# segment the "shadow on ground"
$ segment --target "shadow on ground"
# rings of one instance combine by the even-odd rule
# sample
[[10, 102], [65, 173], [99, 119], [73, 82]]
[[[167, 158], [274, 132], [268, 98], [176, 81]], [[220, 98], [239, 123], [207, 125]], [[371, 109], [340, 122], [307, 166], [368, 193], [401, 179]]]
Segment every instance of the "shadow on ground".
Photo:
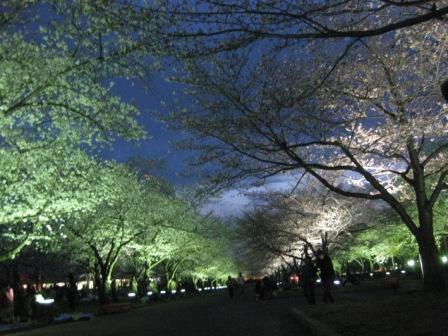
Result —
[[198, 297], [161, 304], [138, 309], [125, 313], [100, 317], [96, 318], [91, 321], [49, 326], [44, 328], [13, 334], [17, 336], [35, 336], [39, 335], [52, 336], [71, 336], [128, 335], [137, 336], [141, 335], [192, 336], [256, 336], [272, 335], [281, 336], [291, 335], [298, 336], [306, 336], [306, 334], [293, 318], [289, 310], [298, 303], [298, 299], [294, 297], [284, 297], [267, 301], [255, 301], [252, 296], [240, 297], [231, 302], [223, 291], [214, 295]]

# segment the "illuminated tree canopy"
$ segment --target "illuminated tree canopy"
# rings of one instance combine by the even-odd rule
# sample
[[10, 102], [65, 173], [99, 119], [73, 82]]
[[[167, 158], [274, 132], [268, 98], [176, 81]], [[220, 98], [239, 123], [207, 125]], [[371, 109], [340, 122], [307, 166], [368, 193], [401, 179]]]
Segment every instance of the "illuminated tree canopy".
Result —
[[[240, 48], [235, 51], [210, 57], [185, 61], [185, 67], [191, 77], [178, 79], [187, 85], [186, 93], [192, 96], [195, 102], [194, 108], [177, 106], [168, 118], [176, 128], [190, 130], [191, 138], [180, 145], [198, 151], [200, 157], [193, 164], [204, 167], [210, 162], [221, 168], [208, 170], [211, 180], [224, 187], [243, 181], [265, 180], [276, 174], [305, 174], [313, 177], [330, 190], [343, 196], [367, 200], [380, 200], [386, 202], [399, 216], [418, 242], [422, 257], [427, 288], [443, 288], [439, 257], [433, 233], [434, 205], [447, 185], [446, 134], [446, 108], [440, 90], [440, 79], [447, 78], [445, 39], [445, 26], [437, 21], [429, 25], [417, 26], [389, 34], [362, 40], [334, 41], [330, 49], [327, 41], [318, 40], [308, 43], [305, 47], [295, 44], [281, 48]], [[413, 200], [419, 215], [414, 219], [403, 203]], [[344, 181], [327, 177], [330, 172], [344, 177]], [[257, 49], [257, 57], [248, 61]]]
[[[0, 3], [0, 262], [6, 263], [27, 253], [69, 254], [73, 262], [95, 276], [101, 302], [108, 302], [113, 278], [125, 272], [142, 295], [150, 280], [160, 279], [166, 289], [174, 289], [187, 278], [197, 287], [206, 282], [217, 283], [242, 266], [260, 276], [286, 266], [296, 272], [302, 258], [320, 248], [331, 252], [340, 270], [355, 262], [362, 270], [394, 266], [407, 258], [421, 257], [425, 289], [432, 290], [445, 288], [440, 255], [448, 250], [447, 228], [445, 223], [448, 182], [448, 160], [447, 105], [439, 86], [446, 87], [448, 76], [447, 30], [448, 0], [362, 1], [340, 0], [262, 1], [204, 0], [186, 1], [109, 1], [7, 0]], [[138, 123], [140, 110], [117, 90], [115, 82], [138, 83], [150, 90], [152, 76], [157, 73], [181, 91], [163, 106], [170, 110], [159, 118], [181, 134], [179, 148], [190, 151], [193, 165], [201, 178], [208, 201], [217, 191], [233, 188], [248, 189], [264, 185], [266, 190], [240, 218], [221, 220], [204, 213], [207, 206], [154, 174], [157, 159], [138, 157], [125, 163], [103, 160], [100, 150], [118, 139], [137, 141], [147, 138], [146, 126]], [[280, 176], [294, 187], [292, 191], [268, 189], [272, 178]]]

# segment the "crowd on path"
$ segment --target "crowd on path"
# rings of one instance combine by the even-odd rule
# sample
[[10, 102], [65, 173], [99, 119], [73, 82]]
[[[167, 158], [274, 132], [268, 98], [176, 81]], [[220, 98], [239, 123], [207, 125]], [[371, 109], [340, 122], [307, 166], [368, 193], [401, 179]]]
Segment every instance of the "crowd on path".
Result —
[[227, 288], [229, 297], [233, 300], [235, 296], [235, 292], [238, 295], [244, 295], [245, 289], [245, 281], [241, 272], [240, 272], [237, 278], [235, 279], [234, 279], [229, 275], [227, 280], [226, 283]]
[[[315, 289], [318, 271], [320, 275], [320, 279], [323, 289], [323, 297], [322, 299], [324, 303], [334, 303], [334, 298], [331, 292], [335, 278], [335, 273], [332, 261], [326, 252], [318, 249], [314, 261], [309, 255], [305, 256], [304, 261], [300, 269], [300, 284], [308, 304], [316, 304]], [[268, 300], [276, 295], [278, 287], [276, 282], [272, 281], [269, 277], [266, 276], [261, 279], [255, 280], [255, 296], [256, 300]], [[235, 280], [229, 275], [226, 283], [229, 297], [233, 300], [236, 297], [244, 295], [246, 284], [241, 271]]]
[[18, 275], [14, 276], [14, 280], [10, 283], [6, 283], [0, 284], [0, 322], [8, 324], [18, 322], [30, 322], [45, 317], [44, 305], [41, 304], [43, 299], [43, 294], [50, 298], [54, 298], [52, 302], [61, 302], [65, 299], [67, 300], [70, 310], [74, 311], [81, 297], [84, 295], [85, 289], [78, 291], [76, 281], [74, 276], [71, 272], [68, 276], [68, 283], [62, 287], [55, 284], [45, 289], [41, 288], [38, 290], [35, 284], [30, 282], [22, 285]]

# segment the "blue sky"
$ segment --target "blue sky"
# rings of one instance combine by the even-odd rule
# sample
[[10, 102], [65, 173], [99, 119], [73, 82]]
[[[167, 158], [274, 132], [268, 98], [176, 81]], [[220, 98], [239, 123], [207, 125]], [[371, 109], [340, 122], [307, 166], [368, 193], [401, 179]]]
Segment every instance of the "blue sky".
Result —
[[160, 102], [172, 100], [172, 92], [176, 89], [176, 84], [165, 82], [162, 74], [156, 74], [150, 83], [150, 88], [146, 90], [142, 83], [136, 83], [132, 86], [132, 82], [122, 79], [117, 80], [114, 89], [114, 94], [120, 96], [124, 101], [136, 104], [139, 109], [141, 114], [138, 119], [139, 123], [145, 128], [148, 133], [148, 138], [140, 141], [125, 141], [121, 139], [116, 139], [111, 148], [102, 150], [101, 157], [108, 159], [113, 159], [121, 162], [125, 161], [134, 156], [140, 156], [165, 161], [166, 165], [165, 169], [153, 171], [155, 174], [162, 176], [175, 186], [196, 183], [195, 177], [183, 177], [179, 175], [186, 169], [184, 162], [194, 153], [177, 151], [170, 144], [171, 141], [177, 140], [182, 137], [181, 133], [167, 130], [166, 125], [156, 119], [156, 113], [167, 113], [166, 107]]

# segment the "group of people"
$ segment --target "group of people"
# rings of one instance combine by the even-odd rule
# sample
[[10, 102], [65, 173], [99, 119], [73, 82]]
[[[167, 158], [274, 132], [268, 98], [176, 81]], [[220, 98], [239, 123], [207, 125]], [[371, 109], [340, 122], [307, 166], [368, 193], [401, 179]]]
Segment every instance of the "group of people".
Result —
[[[40, 312], [36, 299], [38, 292], [35, 285], [29, 282], [25, 286], [17, 280], [11, 284], [0, 286], [0, 323], [11, 323], [17, 321], [26, 322], [38, 318]], [[39, 294], [42, 293], [47, 297], [52, 298], [57, 302], [61, 302], [65, 298], [66, 298], [70, 308], [73, 311], [79, 301], [80, 295], [77, 288], [76, 280], [71, 272], [68, 276], [68, 283], [63, 287], [58, 286], [55, 284], [46, 289], [40, 288]]]
[[316, 258], [315, 262], [308, 256], [305, 257], [301, 270], [300, 277], [300, 284], [303, 290], [305, 297], [307, 300], [308, 304], [316, 304], [315, 293], [315, 285], [317, 277], [317, 271], [319, 268], [320, 276], [323, 288], [323, 302], [334, 302], [334, 299], [331, 293], [331, 289], [333, 285], [335, 277], [335, 273], [332, 262], [328, 254], [321, 250], [316, 252]]
[[29, 320], [33, 315], [36, 308], [35, 300], [36, 290], [32, 284], [28, 284], [25, 289], [23, 286], [14, 286], [8, 285], [2, 288], [0, 292], [0, 321], [3, 323], [11, 323], [18, 319], [25, 321]]
[[[271, 281], [268, 277], [264, 277], [264, 278], [255, 282], [255, 292], [257, 300], [262, 299], [271, 299], [274, 294], [277, 287], [275, 283]], [[235, 295], [239, 296], [244, 295], [245, 291], [246, 283], [243, 276], [241, 271], [236, 279], [233, 278], [229, 275], [226, 283], [229, 297], [234, 300]]]
[[229, 275], [226, 283], [229, 297], [233, 300], [236, 292], [238, 295], [243, 295], [245, 290], [245, 283], [244, 278], [241, 271], [236, 279], [233, 278]]
[[266, 276], [261, 280], [257, 280], [255, 286], [255, 294], [256, 300], [271, 299], [277, 289], [277, 285]]
[[[326, 252], [319, 250], [315, 253], [316, 257], [314, 260], [309, 256], [305, 256], [303, 265], [302, 265], [300, 273], [300, 284], [308, 304], [316, 304], [315, 288], [318, 270], [319, 272], [323, 290], [323, 303], [332, 303], [334, 300], [331, 291], [335, 278], [335, 273], [332, 261]], [[257, 300], [262, 299], [271, 299], [277, 288], [276, 284], [267, 277], [264, 278], [255, 282], [255, 296]], [[232, 299], [235, 297], [235, 293], [244, 294], [245, 282], [241, 272], [240, 272], [236, 280], [229, 275], [226, 283], [229, 297]]]

